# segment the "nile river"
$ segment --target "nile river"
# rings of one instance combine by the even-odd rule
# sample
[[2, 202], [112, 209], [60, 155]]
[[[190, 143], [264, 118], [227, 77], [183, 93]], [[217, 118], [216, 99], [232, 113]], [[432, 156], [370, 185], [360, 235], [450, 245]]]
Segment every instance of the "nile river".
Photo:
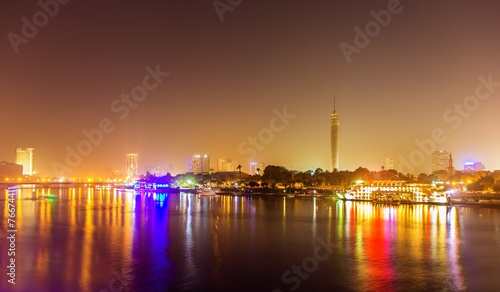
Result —
[[[326, 198], [258, 198], [222, 196], [206, 197], [190, 194], [149, 194], [137, 195], [132, 191], [86, 188], [37, 188], [18, 189], [16, 193], [15, 221], [17, 230], [15, 237], [15, 257], [9, 256], [8, 195], [4, 188], [0, 203], [0, 241], [1, 291], [269, 291], [461, 291], [500, 291], [500, 209], [422, 205], [380, 205], [364, 202], [344, 202]], [[8, 283], [8, 264], [15, 258], [15, 284]]]

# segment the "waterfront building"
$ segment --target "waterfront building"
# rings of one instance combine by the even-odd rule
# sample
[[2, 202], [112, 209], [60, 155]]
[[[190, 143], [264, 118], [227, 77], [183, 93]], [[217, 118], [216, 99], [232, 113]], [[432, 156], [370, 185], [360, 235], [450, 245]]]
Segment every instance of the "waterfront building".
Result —
[[335, 105], [335, 98], [334, 100], [334, 109], [332, 114], [331, 115], [331, 121], [330, 125], [331, 129], [331, 168], [332, 172], [335, 169], [339, 170], [339, 121], [338, 116], [336, 112]]
[[198, 173], [209, 173], [211, 172], [210, 165], [210, 155], [204, 154], [206, 155], [194, 154], [189, 160], [188, 170], [189, 172]]
[[204, 154], [201, 160], [201, 172], [204, 173], [209, 173], [211, 172], [210, 163], [210, 155]]
[[136, 153], [130, 153], [126, 155], [126, 170], [127, 176], [132, 178], [134, 177], [138, 177], [139, 172], [138, 171], [138, 154]]
[[442, 150], [438, 150], [440, 151], [434, 151], [432, 154], [432, 173], [436, 172], [437, 171], [443, 171], [441, 170], [447, 171], [449, 166], [450, 152]]
[[473, 172], [485, 170], [485, 166], [483, 163], [479, 162], [470, 161], [466, 161], [464, 164], [464, 171], [471, 172]]
[[34, 157], [34, 148], [16, 148], [16, 164], [21, 165], [22, 165], [23, 169], [23, 175], [27, 175], [32, 176], [34, 173], [33, 165]]
[[233, 171], [233, 163], [231, 159], [218, 159], [218, 171]]
[[201, 155], [197, 154], [194, 154], [189, 160], [188, 171], [194, 173], [201, 173]]

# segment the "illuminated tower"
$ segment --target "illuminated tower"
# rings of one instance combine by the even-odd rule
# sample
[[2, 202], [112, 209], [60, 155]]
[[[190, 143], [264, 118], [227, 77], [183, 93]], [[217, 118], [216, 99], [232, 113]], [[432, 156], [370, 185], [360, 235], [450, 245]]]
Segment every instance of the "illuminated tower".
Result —
[[331, 168], [332, 172], [335, 169], [339, 170], [339, 122], [335, 107], [335, 98], [334, 101], [334, 110], [331, 116], [331, 125], [330, 123], [331, 129]]
[[138, 154], [134, 153], [130, 153], [126, 155], [126, 170], [127, 176], [132, 178], [134, 177], [138, 177]]
[[432, 153], [432, 172], [442, 171], [441, 170], [445, 171], [448, 169], [449, 165], [449, 159], [451, 155], [452, 154], [447, 151], [441, 150], [437, 150]]
[[16, 164], [24, 166], [23, 167], [23, 175], [27, 175], [32, 176], [34, 173], [33, 168], [33, 164], [34, 148], [16, 148]]

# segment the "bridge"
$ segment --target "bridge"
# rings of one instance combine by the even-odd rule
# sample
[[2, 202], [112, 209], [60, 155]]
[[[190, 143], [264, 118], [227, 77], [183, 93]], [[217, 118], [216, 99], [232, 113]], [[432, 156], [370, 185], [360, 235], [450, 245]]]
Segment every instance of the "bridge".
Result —
[[116, 186], [123, 185], [123, 183], [119, 184], [115, 182], [60, 182], [53, 181], [49, 182], [0, 182], [0, 188], [16, 187], [21, 188], [31, 188], [37, 186], [55, 188], [61, 187], [80, 186], [90, 186], [111, 185]]

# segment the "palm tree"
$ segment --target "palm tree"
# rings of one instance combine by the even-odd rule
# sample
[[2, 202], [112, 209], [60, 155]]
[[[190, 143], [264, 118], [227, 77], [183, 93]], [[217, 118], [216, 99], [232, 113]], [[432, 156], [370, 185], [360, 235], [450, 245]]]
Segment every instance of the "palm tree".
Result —
[[240, 165], [238, 165], [237, 168], [239, 170], [239, 174], [240, 182], [241, 184], [241, 172], [242, 166]]

